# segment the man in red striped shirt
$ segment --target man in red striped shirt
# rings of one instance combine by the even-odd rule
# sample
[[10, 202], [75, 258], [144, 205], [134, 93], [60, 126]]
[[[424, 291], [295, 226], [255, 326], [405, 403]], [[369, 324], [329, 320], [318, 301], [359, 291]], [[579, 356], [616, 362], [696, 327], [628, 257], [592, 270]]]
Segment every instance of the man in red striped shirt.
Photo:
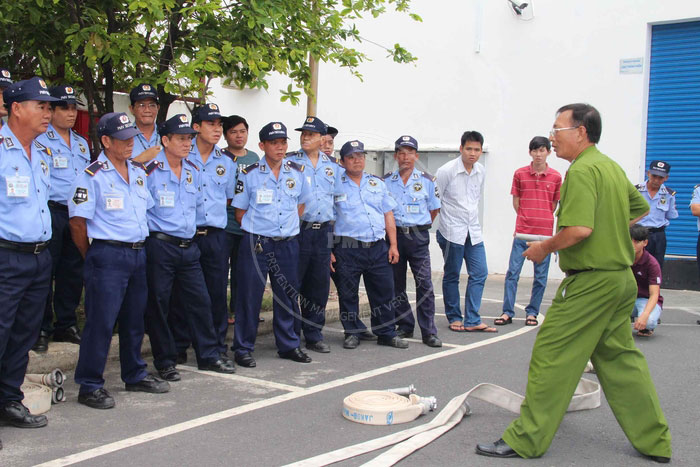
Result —
[[[542, 136], [535, 136], [529, 144], [529, 152], [533, 163], [517, 170], [514, 175], [511, 193], [513, 197], [513, 206], [517, 214], [515, 232], [525, 234], [551, 236], [554, 222], [553, 213], [559, 200], [562, 179], [559, 173], [548, 166], [546, 161], [551, 152], [549, 139]], [[514, 238], [505, 283], [503, 309], [503, 314], [493, 322], [497, 325], [511, 324], [514, 314], [514, 305], [520, 273], [525, 259], [522, 254], [527, 248], [526, 241]], [[537, 325], [537, 317], [547, 281], [550, 256], [549, 255], [540, 263], [534, 263], [534, 279], [530, 301], [526, 309], [526, 325], [533, 326]]]

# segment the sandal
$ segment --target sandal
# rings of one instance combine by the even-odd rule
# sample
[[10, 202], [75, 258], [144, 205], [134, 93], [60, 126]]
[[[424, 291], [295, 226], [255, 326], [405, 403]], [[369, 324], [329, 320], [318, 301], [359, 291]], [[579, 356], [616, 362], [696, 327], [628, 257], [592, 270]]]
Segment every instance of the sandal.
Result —
[[504, 325], [511, 324], [512, 322], [512, 317], [508, 316], [507, 317], [507, 318], [500, 317], [495, 319], [494, 322], [494, 324], [499, 326]]
[[637, 332], [637, 336], [644, 337], [651, 337], [653, 334], [653, 330], [646, 329], [642, 329]]
[[538, 321], [537, 318], [530, 316], [526, 318], [525, 325], [528, 326], [536, 326], [538, 325]]
[[449, 324], [449, 330], [455, 332], [466, 332], [466, 331], [462, 323], [456, 321]]
[[495, 333], [499, 331], [496, 328], [490, 327], [484, 324], [483, 328], [479, 326], [470, 328], [468, 327], [464, 327], [464, 331], [467, 332], [482, 332]]

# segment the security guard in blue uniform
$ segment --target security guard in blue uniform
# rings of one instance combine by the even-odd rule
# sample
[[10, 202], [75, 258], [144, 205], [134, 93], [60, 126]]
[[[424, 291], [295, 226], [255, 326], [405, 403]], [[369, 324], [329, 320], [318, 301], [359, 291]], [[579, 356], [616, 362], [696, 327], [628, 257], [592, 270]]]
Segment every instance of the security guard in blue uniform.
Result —
[[[226, 208], [233, 198], [235, 189], [237, 165], [232, 159], [222, 153], [217, 144], [223, 134], [222, 117], [216, 104], [211, 103], [192, 109], [192, 126], [198, 133], [193, 142], [188, 160], [198, 168], [201, 179], [203, 200], [197, 207], [197, 226], [195, 240], [200, 251], [200, 261], [211, 303], [211, 314], [221, 357], [232, 365], [227, 353], [227, 347], [225, 341], [228, 328], [228, 306], [227, 302], [228, 268], [227, 239], [225, 229], [228, 220]], [[186, 350], [190, 341], [186, 323], [184, 319], [185, 313], [181, 308], [183, 300], [178, 298], [176, 307], [171, 310], [171, 328], [175, 336], [180, 362], [186, 359]]]
[[236, 194], [232, 205], [236, 208], [236, 218], [245, 233], [240, 245], [237, 276], [239, 281], [237, 298], [233, 348], [236, 363], [245, 367], [255, 367], [256, 363], [251, 354], [254, 348], [262, 299], [268, 274], [274, 295], [273, 308], [273, 328], [279, 357], [303, 363], [310, 363], [312, 359], [300, 349], [300, 339], [294, 329], [295, 317], [299, 314], [297, 302], [299, 295], [298, 271], [299, 245], [296, 237], [299, 233], [299, 216], [312, 194], [302, 166], [288, 159], [284, 160], [288, 146], [286, 126], [279, 122], [270, 122], [259, 131], [259, 146], [265, 155], [259, 162], [242, 170], [236, 185]]
[[330, 284], [330, 259], [334, 219], [333, 196], [340, 169], [335, 158], [320, 152], [323, 137], [328, 127], [317, 117], [307, 117], [303, 125], [295, 131], [301, 131], [300, 143], [301, 150], [288, 154], [288, 160], [304, 167], [304, 174], [313, 194], [305, 205], [305, 210], [301, 217], [299, 240], [299, 276], [301, 297], [300, 301], [301, 315], [295, 322], [295, 331], [300, 337], [303, 329], [307, 349], [322, 353], [330, 353], [330, 347], [323, 339], [322, 330], [325, 323], [325, 309], [328, 299]]
[[364, 172], [366, 155], [363, 142], [353, 140], [345, 143], [339, 151], [345, 170], [341, 176], [334, 197], [336, 213], [334, 254], [332, 258], [336, 272], [342, 325], [345, 331], [344, 349], [355, 349], [368, 330], [359, 317], [359, 286], [360, 276], [364, 276], [364, 281], [372, 311], [371, 316], [372, 331], [378, 338], [377, 343], [402, 349], [408, 347], [408, 342], [397, 336], [392, 302], [395, 300], [391, 264], [395, 264], [399, 258], [396, 241], [396, 229], [393, 211], [397, 204], [389, 194], [383, 181], [379, 178]]
[[134, 137], [138, 132], [125, 113], [107, 113], [100, 118], [97, 130], [103, 149], [96, 161], [88, 166], [75, 180], [69, 205], [70, 225], [73, 240], [84, 258], [85, 302], [86, 318], [74, 380], [80, 385], [78, 402], [97, 409], [113, 408], [116, 402], [105, 388], [103, 374], [115, 324], [119, 323], [119, 336], [121, 375], [127, 391], [162, 393], [169, 391], [168, 383], [148, 373], [141, 355], [141, 347], [144, 334], [144, 317], [147, 300], [145, 239], [148, 235], [146, 211], [155, 204], [146, 186], [147, 171], [141, 163], [127, 161], [131, 156]]
[[638, 222], [649, 230], [649, 237], [646, 249], [657, 261], [662, 269], [664, 260], [666, 249], [666, 240], [665, 229], [670, 223], [670, 219], [675, 219], [679, 215], [676, 208], [675, 197], [676, 192], [664, 184], [668, 179], [671, 167], [666, 161], [655, 160], [650, 163], [647, 182], [635, 186], [650, 205], [650, 213]]
[[3, 91], [4, 104], [9, 112], [8, 121], [0, 130], [0, 254], [0, 363], [0, 422], [24, 428], [44, 427], [48, 422], [45, 415], [31, 415], [22, 402], [24, 396], [20, 388], [24, 378], [28, 362], [28, 353], [38, 336], [49, 285], [52, 257], [47, 249], [51, 234], [51, 220], [47, 204], [50, 186], [49, 166], [45, 160], [50, 151], [34, 139], [47, 128], [50, 120], [50, 102], [55, 100], [41, 78], [35, 77], [28, 80], [14, 83]]
[[[52, 220], [52, 237], [49, 249], [53, 260], [52, 279], [53, 287], [50, 287], [40, 335], [33, 349], [38, 352], [47, 351], [49, 338], [53, 333], [53, 341], [80, 344], [80, 335], [77, 323], [76, 311], [81, 299], [83, 284], [83, 258], [71, 238], [68, 215], [68, 200], [71, 194], [70, 189], [75, 179], [90, 163], [90, 153], [87, 141], [71, 129], [77, 119], [77, 102], [74, 87], [63, 85], [51, 87], [49, 93], [59, 101], [51, 103], [52, 119], [46, 132], [39, 136], [36, 140], [51, 150], [51, 155], [46, 159], [50, 166], [51, 184], [48, 204]], [[53, 324], [54, 311], [57, 321]]]
[[5, 89], [10, 86], [13, 82], [10, 71], [4, 68], [0, 68], [0, 127], [1, 129], [4, 123], [2, 119], [8, 116], [7, 110], [4, 105], [2, 94]]
[[211, 315], [211, 305], [199, 259], [199, 248], [193, 241], [196, 228], [196, 207], [202, 201], [200, 172], [196, 165], [187, 159], [196, 131], [191, 128], [186, 114], [179, 114], [170, 118], [159, 127], [163, 149], [149, 165], [153, 164], [157, 166], [147, 179], [147, 185], [156, 204], [147, 211], [148, 225], [150, 234], [146, 242], [148, 289], [149, 300], [146, 315], [146, 323], [153, 351], [154, 363], [161, 377], [167, 381], [180, 381], [179, 372], [175, 369], [177, 354], [175, 342], [168, 323], [173, 288], [177, 287], [182, 309], [192, 337], [199, 369], [227, 373], [235, 372], [233, 365], [221, 359]]
[[429, 244], [429, 230], [435, 217], [439, 212], [441, 204], [433, 175], [414, 168], [418, 158], [418, 144], [414, 137], [403, 135], [395, 143], [395, 152], [394, 157], [398, 164], [398, 169], [385, 175], [384, 181], [390, 194], [398, 204], [393, 211], [396, 224], [399, 261], [393, 265], [394, 291], [397, 297], [395, 309], [395, 315], [398, 327], [397, 332], [400, 337], [408, 338], [413, 337], [415, 321], [406, 292], [406, 282], [407, 264], [410, 264], [416, 286], [416, 313], [424, 344], [433, 347], [441, 347], [442, 343], [437, 336], [437, 329], [434, 322], [435, 308], [434, 292], [431, 275]]
[[133, 88], [130, 92], [130, 105], [129, 109], [134, 117], [136, 127], [141, 133], [135, 136], [132, 152], [132, 157], [140, 162], [144, 163], [151, 160], [160, 150], [160, 141], [157, 129], [156, 120], [159, 110], [159, 105], [157, 91], [152, 85], [143, 83]]

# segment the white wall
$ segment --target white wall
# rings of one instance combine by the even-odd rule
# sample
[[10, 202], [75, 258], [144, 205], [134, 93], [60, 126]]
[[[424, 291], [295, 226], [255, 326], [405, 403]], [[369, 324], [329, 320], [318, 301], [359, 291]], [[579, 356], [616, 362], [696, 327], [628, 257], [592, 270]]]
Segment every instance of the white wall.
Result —
[[[515, 218], [509, 193], [513, 170], [528, 163], [527, 145], [532, 136], [548, 134], [557, 108], [565, 104], [582, 101], [595, 105], [603, 116], [603, 133], [599, 148], [619, 162], [636, 184], [643, 175], [646, 89], [648, 78], [650, 24], [697, 19], [700, 12], [696, 0], [530, 0], [535, 16], [530, 22], [517, 19], [505, 0], [413, 0], [413, 10], [424, 19], [418, 24], [404, 15], [391, 14], [357, 24], [363, 37], [391, 48], [398, 41], [420, 59], [415, 65], [398, 65], [385, 58], [387, 52], [367, 42], [357, 47], [374, 59], [360, 67], [364, 82], [352, 77], [347, 71], [326, 63], [320, 66], [318, 117], [341, 130], [336, 140], [338, 145], [351, 138], [361, 138], [371, 150], [389, 147], [398, 136], [407, 132], [417, 138], [421, 147], [457, 148], [462, 131], [475, 128], [485, 134], [490, 152], [482, 159], [487, 169], [484, 198], [484, 233], [489, 269], [493, 274], [506, 271]], [[283, 120], [291, 130], [305, 118], [305, 104], [295, 107], [279, 101], [279, 90], [290, 82], [285, 78], [273, 77], [269, 91], [223, 89], [215, 82], [213, 101], [219, 104], [224, 114], [237, 113], [246, 117], [251, 125], [251, 144], [256, 144], [257, 130], [270, 120]], [[619, 59], [644, 57], [644, 74], [619, 74]], [[551, 155], [551, 165], [564, 174], [568, 164]], [[553, 266], [550, 277], [562, 277], [558, 269]], [[531, 276], [531, 268], [526, 267], [523, 274]], [[295, 137], [289, 147], [297, 147]]]

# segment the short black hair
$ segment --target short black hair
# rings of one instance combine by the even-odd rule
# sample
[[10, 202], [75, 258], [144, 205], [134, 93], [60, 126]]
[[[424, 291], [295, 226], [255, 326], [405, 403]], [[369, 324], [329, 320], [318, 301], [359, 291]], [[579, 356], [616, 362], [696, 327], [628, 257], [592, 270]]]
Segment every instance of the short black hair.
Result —
[[583, 126], [586, 128], [589, 142], [596, 144], [599, 142], [602, 130], [602, 120], [600, 114], [596, 108], [586, 103], [576, 103], [572, 104], [566, 105], [557, 110], [557, 115], [567, 111], [572, 111], [572, 126]]
[[60, 107], [67, 108], [68, 104], [66, 102], [62, 101], [54, 101], [50, 102], [51, 109], [55, 109], [56, 107]]
[[245, 126], [246, 130], [249, 130], [249, 126], [245, 118], [238, 115], [230, 115], [230, 116], [222, 118], [223, 128], [224, 135], [232, 128], [242, 123]]
[[632, 239], [639, 242], [643, 241], [648, 240], [649, 232], [647, 228], [639, 224], [635, 224], [630, 227], [630, 235]]
[[477, 142], [483, 147], [484, 139], [481, 133], [477, 131], [465, 131], [461, 138], [461, 142], [460, 147], [464, 146], [466, 142]]
[[551, 149], [551, 144], [548, 138], [541, 136], [536, 136], [529, 142], [529, 151], [536, 150], [545, 147], [549, 152]]

